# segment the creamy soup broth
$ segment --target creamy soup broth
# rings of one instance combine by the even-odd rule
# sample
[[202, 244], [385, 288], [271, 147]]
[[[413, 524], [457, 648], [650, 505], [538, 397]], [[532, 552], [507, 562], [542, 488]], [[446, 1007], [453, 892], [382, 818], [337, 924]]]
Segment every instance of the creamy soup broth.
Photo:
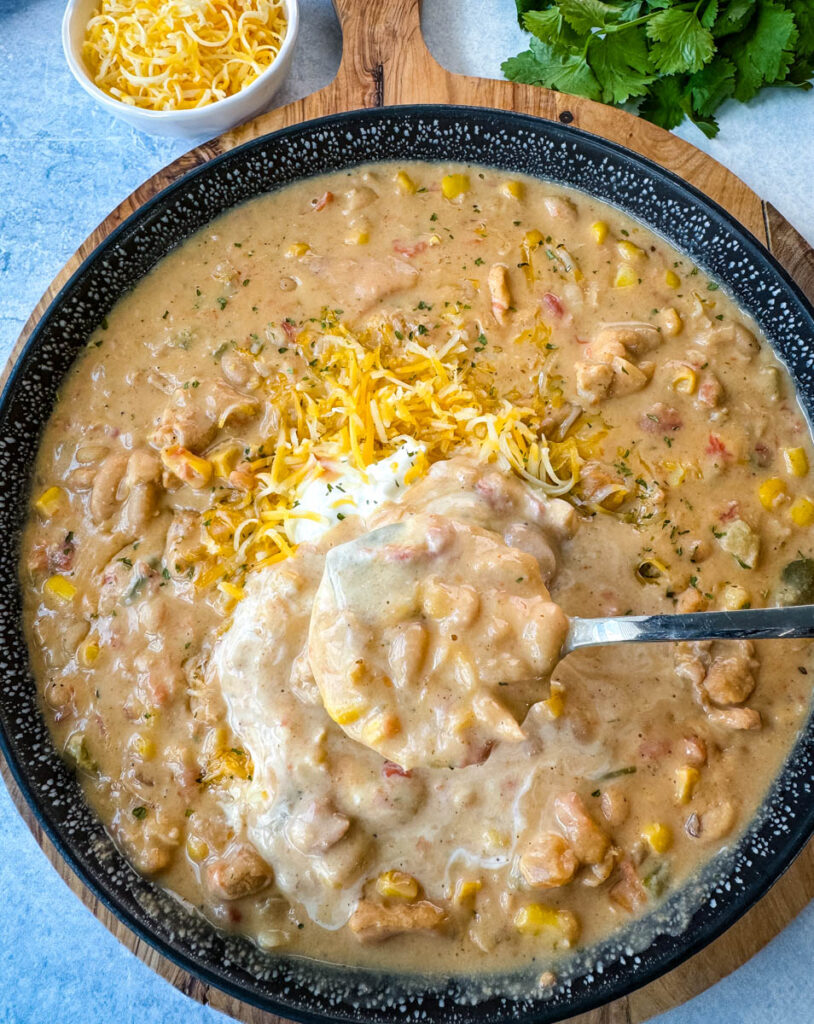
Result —
[[264, 948], [406, 969], [487, 971], [535, 962], [541, 969], [650, 911], [739, 834], [752, 817], [808, 712], [810, 647], [801, 641], [634, 646], [579, 652], [556, 664], [566, 617], [750, 607], [801, 600], [811, 583], [811, 441], [787, 373], [746, 315], [690, 260], [619, 212], [585, 195], [482, 167], [375, 164], [298, 183], [232, 210], [182, 244], [121, 300], [93, 335], [62, 387], [37, 458], [20, 566], [32, 663], [54, 741], [76, 767], [88, 800], [134, 867], [196, 906], [221, 928], [248, 933]]

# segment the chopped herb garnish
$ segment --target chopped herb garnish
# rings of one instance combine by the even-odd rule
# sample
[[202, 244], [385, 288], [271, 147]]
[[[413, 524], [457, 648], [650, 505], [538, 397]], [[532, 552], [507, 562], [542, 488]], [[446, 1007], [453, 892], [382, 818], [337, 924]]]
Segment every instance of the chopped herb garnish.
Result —
[[634, 766], [628, 766], [605, 773], [599, 777], [598, 781], [604, 781], [613, 779], [624, 776], [633, 774], [637, 772], [637, 768]]

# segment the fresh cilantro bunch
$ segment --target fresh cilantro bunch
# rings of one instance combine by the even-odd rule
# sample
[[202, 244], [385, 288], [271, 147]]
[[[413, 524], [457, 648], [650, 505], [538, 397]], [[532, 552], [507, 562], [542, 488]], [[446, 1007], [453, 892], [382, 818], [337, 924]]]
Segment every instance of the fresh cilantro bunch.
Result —
[[633, 102], [641, 116], [669, 130], [688, 117], [710, 138], [720, 130], [713, 112], [730, 96], [745, 103], [766, 86], [794, 86], [810, 90], [814, 66], [814, 0], [603, 0], [515, 0], [520, 24], [533, 35], [529, 49], [501, 64], [505, 76], [512, 81], [543, 86], [616, 105]]

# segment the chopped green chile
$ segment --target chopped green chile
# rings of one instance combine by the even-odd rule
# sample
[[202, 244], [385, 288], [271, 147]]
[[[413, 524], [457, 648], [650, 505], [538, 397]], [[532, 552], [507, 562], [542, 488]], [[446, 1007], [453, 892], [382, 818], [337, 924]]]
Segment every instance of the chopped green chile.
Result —
[[814, 559], [803, 557], [789, 563], [782, 569], [777, 595], [777, 604], [785, 606], [814, 603]]

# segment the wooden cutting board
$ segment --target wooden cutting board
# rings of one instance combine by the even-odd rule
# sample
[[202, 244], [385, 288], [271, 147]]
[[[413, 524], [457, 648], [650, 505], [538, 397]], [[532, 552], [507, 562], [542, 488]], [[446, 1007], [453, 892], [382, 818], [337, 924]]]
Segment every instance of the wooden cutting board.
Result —
[[[29, 334], [66, 280], [107, 234], [146, 201], [189, 170], [243, 142], [291, 124], [342, 111], [389, 104], [448, 103], [514, 110], [573, 125], [621, 144], [670, 169], [723, 206], [768, 247], [814, 302], [814, 251], [777, 211], [716, 161], [675, 136], [622, 111], [576, 97], [512, 83], [452, 75], [440, 67], [425, 49], [420, 30], [420, 0], [334, 0], [343, 31], [343, 57], [337, 77], [329, 86], [304, 99], [268, 113], [185, 154], [144, 183], [94, 230], [58, 275], [29, 318], [2, 378], [3, 382]], [[708, 948], [671, 973], [623, 999], [575, 1019], [582, 1024], [635, 1024], [688, 1000], [741, 965], [775, 935], [814, 897], [814, 840], [786, 874], [743, 919]], [[67, 867], [35, 821], [0, 758], [0, 770], [16, 804], [40, 846], [68, 885], [123, 944], [181, 991], [248, 1024], [280, 1024], [280, 1019], [229, 997], [191, 977], [144, 944], [95, 899]], [[309, 55], [298, 51], [300, 61]]]

